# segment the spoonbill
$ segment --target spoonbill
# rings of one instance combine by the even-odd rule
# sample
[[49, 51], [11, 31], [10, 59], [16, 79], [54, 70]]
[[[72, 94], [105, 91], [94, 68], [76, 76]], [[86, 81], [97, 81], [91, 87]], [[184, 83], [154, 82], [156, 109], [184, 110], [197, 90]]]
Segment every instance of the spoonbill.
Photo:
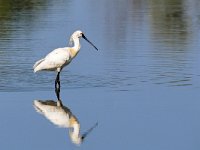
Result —
[[[53, 50], [53, 51], [46, 55], [47, 56], [37, 61], [33, 66], [34, 72], [43, 71], [41, 70], [52, 71], [56, 71], [57, 73], [57, 75], [55, 81], [55, 89], [56, 93], [59, 93], [60, 89], [60, 73], [65, 66], [67, 65], [75, 58], [79, 51], [81, 47], [80, 43], [80, 39], [81, 37], [87, 41], [89, 43], [97, 50], [98, 50], [96, 46], [94, 46], [94, 44], [88, 40], [82, 31], [78, 30], [71, 35], [70, 40], [70, 44], [73, 43], [73, 46], [71, 47], [58, 48]], [[60, 99], [59, 95], [57, 94], [58, 101]]]
[[58, 126], [64, 128], [69, 128], [69, 134], [71, 141], [75, 144], [80, 145], [86, 137], [98, 124], [99, 123], [96, 123], [83, 134], [80, 134], [80, 124], [78, 120], [74, 114], [73, 116], [73, 114], [69, 108], [63, 105], [61, 100], [60, 100], [56, 102], [52, 100], [40, 101], [42, 100], [34, 100], [33, 105], [37, 112], [45, 116], [49, 121]]

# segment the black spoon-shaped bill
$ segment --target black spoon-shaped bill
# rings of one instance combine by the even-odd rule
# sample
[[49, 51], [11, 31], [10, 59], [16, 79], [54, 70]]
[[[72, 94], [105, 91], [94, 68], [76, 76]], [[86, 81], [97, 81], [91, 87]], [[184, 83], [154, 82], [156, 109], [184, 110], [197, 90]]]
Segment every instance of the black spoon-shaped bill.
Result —
[[95, 128], [98, 126], [98, 122], [96, 123], [89, 129], [82, 135], [81, 139], [84, 140], [89, 133]]
[[98, 51], [97, 47], [91, 42], [86, 38], [84, 34], [82, 34], [82, 37], [89, 43]]

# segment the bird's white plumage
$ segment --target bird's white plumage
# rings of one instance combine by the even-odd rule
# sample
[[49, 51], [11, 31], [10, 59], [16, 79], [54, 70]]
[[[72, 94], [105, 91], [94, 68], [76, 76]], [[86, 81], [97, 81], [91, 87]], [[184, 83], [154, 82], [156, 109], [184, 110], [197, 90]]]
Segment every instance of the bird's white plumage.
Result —
[[49, 53], [46, 57], [36, 62], [33, 68], [34, 68], [34, 72], [36, 72], [42, 70], [59, 71], [65, 66], [71, 62], [72, 58], [70, 51], [68, 47], [63, 47], [65, 48], [58, 48]]
[[70, 38], [70, 41], [73, 41], [74, 46], [72, 47], [70, 47], [58, 48], [49, 53], [46, 57], [41, 59], [35, 63], [33, 67], [34, 71], [35, 72], [43, 70], [54, 71], [60, 72], [64, 66], [68, 65], [75, 56], [76, 56], [80, 49], [80, 39], [79, 39], [82, 35], [83, 34], [81, 30], [80, 32], [79, 30], [75, 32], [74, 32]]
[[70, 126], [70, 122], [69, 121], [71, 113], [69, 109], [64, 109], [63, 107], [59, 106], [57, 106], [57, 103], [53, 101], [52, 100], [51, 104], [45, 103], [38, 100], [35, 100], [34, 102], [34, 106], [37, 111], [38, 112], [42, 114], [49, 120], [54, 124], [60, 127], [67, 128], [71, 127]]
[[41, 100], [34, 100], [33, 104], [37, 112], [38, 112], [43, 115], [51, 122], [56, 125], [60, 127], [67, 128], [69, 128], [69, 135], [72, 142], [79, 145], [80, 144], [82, 143], [85, 138], [98, 124], [99, 123], [95, 123], [95, 125], [93, 126], [83, 134], [80, 133], [80, 124], [78, 120], [68, 107], [64, 106], [61, 100], [56, 101], [50, 100], [43, 101]]
[[80, 37], [82, 37], [87, 41], [97, 50], [98, 50], [85, 36], [82, 31], [78, 30], [72, 34], [70, 38], [70, 42], [73, 43], [73, 47], [70, 47], [58, 48], [49, 53], [46, 57], [41, 59], [35, 63], [33, 67], [35, 73], [36, 72], [41, 70], [45, 70], [54, 71], [60, 72], [64, 66], [68, 65], [71, 61], [78, 53], [80, 49], [81, 45], [80, 44]]
[[64, 67], [69, 64], [72, 60], [78, 53], [80, 49], [81, 45], [80, 44], [80, 39], [81, 37], [85, 39], [88, 42], [97, 50], [98, 50], [85, 36], [82, 31], [78, 30], [79, 31], [75, 31], [71, 36], [69, 41], [73, 43], [73, 46], [71, 47], [58, 48], [54, 50], [47, 55], [43, 58], [39, 60], [35, 63], [33, 67], [34, 71], [35, 72], [43, 70], [52, 71], [57, 71], [57, 75], [55, 81], [55, 89], [58, 100], [60, 99], [59, 92], [60, 94], [60, 73], [63, 68]]
[[67, 106], [62, 106], [58, 105], [58, 102], [52, 101], [45, 101], [35, 100], [34, 102], [34, 106], [37, 112], [38, 112], [43, 115], [50, 121], [54, 124], [60, 127], [66, 128], [70, 128], [69, 131], [70, 139], [71, 139], [73, 143], [77, 144], [81, 144], [82, 141], [80, 133], [80, 125], [77, 119], [72, 113], [69, 108], [65, 107]]

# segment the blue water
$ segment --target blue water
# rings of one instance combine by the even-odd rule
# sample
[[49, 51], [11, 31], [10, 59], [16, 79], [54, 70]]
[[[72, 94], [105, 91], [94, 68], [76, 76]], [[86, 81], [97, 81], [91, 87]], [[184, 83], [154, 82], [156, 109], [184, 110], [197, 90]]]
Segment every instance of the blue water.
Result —
[[[188, 1], [170, 0], [160, 1], [152, 0], [148, 1], [138, 0], [129, 0], [125, 2], [121, 0], [100, 1], [90, 0], [81, 1], [71, 0], [53, 0], [41, 2], [37, 0], [15, 2], [10, 0], [1, 0], [0, 5], [0, 87], [1, 98], [0, 115], [2, 119], [0, 126], [0, 149], [7, 149], [87, 149], [131, 149], [144, 150], [148, 149], [157, 150], [180, 150], [198, 150], [200, 137], [199, 128], [200, 123], [199, 118], [200, 111], [199, 107], [200, 71], [199, 66], [200, 62], [199, 39], [200, 35], [199, 20], [200, 13], [199, 8], [200, 4], [198, 0]], [[81, 124], [82, 133], [98, 120], [99, 125], [87, 138], [85, 142], [78, 147], [70, 142], [67, 129], [57, 128], [41, 115], [35, 112], [32, 104], [35, 99], [47, 100], [49, 99], [56, 100], [54, 89], [55, 72], [40, 72], [34, 75], [32, 67], [34, 63], [55, 48], [68, 46], [70, 35], [77, 29], [82, 30], [88, 38], [98, 47], [99, 51], [97, 51], [82, 39], [80, 52], [70, 65], [63, 69], [61, 76], [61, 97], [64, 103], [77, 117]]]

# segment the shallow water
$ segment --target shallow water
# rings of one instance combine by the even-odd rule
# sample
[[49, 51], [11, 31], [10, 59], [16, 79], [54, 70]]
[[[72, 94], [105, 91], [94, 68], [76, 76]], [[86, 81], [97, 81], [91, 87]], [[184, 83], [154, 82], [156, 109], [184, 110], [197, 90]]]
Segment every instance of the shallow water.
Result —
[[35, 61], [43, 57], [54, 48], [67, 46], [70, 34], [80, 28], [90, 40], [98, 47], [99, 51], [95, 51], [87, 42], [81, 39], [81, 51], [71, 64], [65, 68], [61, 74], [61, 95], [63, 102], [77, 117], [81, 124], [81, 133], [98, 121], [99, 124], [79, 148], [86, 149], [123, 149], [183, 149], [199, 149], [199, 132], [198, 128], [200, 123], [198, 116], [200, 110], [199, 105], [200, 71], [199, 66], [200, 62], [199, 39], [199, 7], [200, 3], [198, 0], [190, 1], [169, 0], [161, 1], [152, 0], [148, 1], [140, 0], [129, 0], [125, 2], [121, 0], [99, 1], [90, 0], [80, 1], [51, 0], [41, 2], [37, 0], [27, 1], [10, 1], [0, 0], [0, 77], [0, 88], [2, 103], [0, 111], [2, 121], [0, 125], [0, 148], [5, 149], [76, 149], [75, 145], [70, 142], [67, 129], [61, 129], [57, 128], [36, 112], [32, 105], [34, 99], [46, 100], [51, 99], [55, 100], [54, 86], [55, 72], [41, 72], [34, 75], [32, 67]]
[[[55, 1], [44, 2], [32, 1], [13, 6], [14, 2], [1, 8], [6, 11], [0, 14], [2, 22], [0, 32], [2, 33], [0, 37], [1, 43], [0, 51], [1, 69], [1, 91], [48, 90], [53, 88], [52, 84], [55, 77], [55, 73], [42, 73], [34, 74], [32, 68], [35, 61], [43, 57], [52, 50], [58, 47], [63, 47], [68, 45], [69, 37], [74, 30], [80, 29], [84, 31], [86, 35], [100, 50], [97, 52], [86, 42], [82, 40], [82, 48], [80, 53], [74, 61], [63, 71], [62, 75], [63, 89], [75, 88], [108, 87], [114, 90], [134, 90], [146, 86], [151, 87], [152, 84], [162, 84], [162, 86], [185, 86], [199, 88], [199, 69], [197, 69], [199, 62], [199, 39], [198, 12], [190, 9], [197, 6], [198, 2], [175, 2], [169, 1], [157, 3], [156, 1], [144, 2], [146, 1], [128, 1], [126, 4], [121, 1], [105, 1], [97, 2], [90, 0], [85, 2], [69, 1], [58, 1], [54, 5]], [[79, 11], [73, 11], [74, 7]]]

